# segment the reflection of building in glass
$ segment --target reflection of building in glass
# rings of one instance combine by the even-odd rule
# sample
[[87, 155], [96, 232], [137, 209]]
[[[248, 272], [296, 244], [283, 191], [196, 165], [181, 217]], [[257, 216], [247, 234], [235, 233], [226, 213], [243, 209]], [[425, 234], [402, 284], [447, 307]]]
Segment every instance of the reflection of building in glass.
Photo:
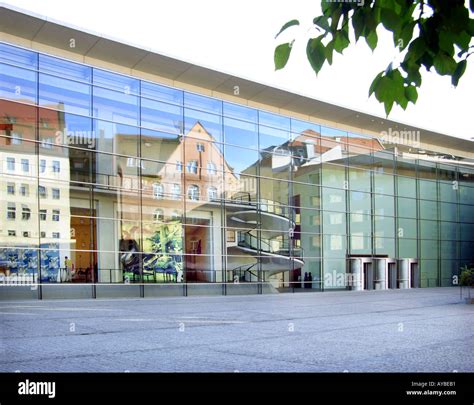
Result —
[[[142, 56], [154, 61], [152, 71], [145, 62], [142, 67], [152, 81], [138, 79], [139, 69], [126, 76], [99, 69], [101, 58], [91, 60], [89, 66], [14, 46], [16, 36], [9, 36], [10, 44], [0, 44], [0, 183], [2, 199], [0, 207], [0, 273], [39, 274], [46, 294], [58, 294], [59, 269], [69, 257], [76, 268], [72, 280], [76, 287], [60, 294], [89, 295], [91, 290], [79, 290], [79, 284], [96, 282], [94, 292], [97, 296], [118, 295], [230, 294], [284, 291], [301, 288], [324, 289], [400, 288], [450, 285], [462, 265], [473, 263], [474, 217], [474, 176], [472, 143], [435, 133], [423, 132], [416, 145], [379, 136], [388, 124], [371, 123], [376, 119], [369, 117], [364, 125], [355, 123], [356, 113], [326, 104], [328, 125], [319, 125], [305, 106], [319, 102], [271, 89], [296, 104], [281, 114], [272, 113], [274, 100], [262, 87], [258, 109], [250, 107], [252, 98], [230, 101], [222, 89], [220, 99], [158, 84], [166, 73], [159, 55]], [[194, 66], [201, 74], [188, 78], [190, 83], [205, 89], [213, 73]], [[22, 20], [25, 15], [11, 11], [8, 18]], [[173, 69], [185, 69], [183, 62], [172, 60]], [[126, 45], [118, 52], [132, 57]], [[18, 23], [24, 32], [29, 25]]]

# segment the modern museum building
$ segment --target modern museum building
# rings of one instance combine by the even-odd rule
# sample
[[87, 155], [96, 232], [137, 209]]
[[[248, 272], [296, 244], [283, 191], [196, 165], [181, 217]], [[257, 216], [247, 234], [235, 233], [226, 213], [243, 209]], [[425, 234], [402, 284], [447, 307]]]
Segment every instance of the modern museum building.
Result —
[[474, 263], [474, 142], [359, 112], [203, 67], [2, 5], [0, 11], [0, 298], [155, 297], [159, 296], [252, 294], [337, 290], [386, 289], [453, 286], [462, 267]]

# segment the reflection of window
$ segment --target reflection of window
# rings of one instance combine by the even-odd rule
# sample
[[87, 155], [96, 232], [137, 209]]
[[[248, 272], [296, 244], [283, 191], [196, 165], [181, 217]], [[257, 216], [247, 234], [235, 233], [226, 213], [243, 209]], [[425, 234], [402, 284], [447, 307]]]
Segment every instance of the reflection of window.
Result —
[[59, 239], [60, 237], [60, 233], [58, 232], [52, 232], [52, 238]]
[[176, 164], [176, 171], [178, 172], [182, 172], [183, 170], [183, 162], [181, 161], [177, 161]]
[[24, 231], [23, 233], [23, 237], [28, 238], [30, 236], [30, 232], [28, 231]]
[[23, 196], [27, 197], [29, 194], [29, 185], [25, 184], [21, 184], [20, 189], [20, 195]]
[[188, 189], [188, 198], [191, 200], [199, 200], [199, 187], [196, 185], [190, 185]]
[[217, 188], [215, 187], [209, 187], [208, 190], [208, 200], [213, 200], [217, 199]]
[[41, 159], [40, 161], [39, 170], [40, 168], [40, 173], [45, 173], [46, 169], [46, 161], [45, 159]]
[[47, 218], [47, 210], [45, 209], [41, 209], [40, 212], [39, 216], [41, 221], [45, 221]]
[[164, 197], [164, 188], [162, 184], [160, 183], [154, 183], [153, 186], [153, 198], [156, 199], [163, 199]]
[[46, 187], [42, 186], [38, 186], [38, 193], [40, 198], [46, 198], [47, 196], [47, 194]]
[[197, 174], [198, 166], [198, 162], [196, 160], [192, 160], [187, 163], [187, 170], [190, 174], [191, 173]]
[[175, 210], [174, 210], [171, 215], [171, 219], [174, 220], [180, 220], [181, 218], [181, 213], [179, 211]]
[[340, 235], [331, 235], [330, 240], [330, 250], [341, 250], [342, 248], [342, 236]]
[[11, 135], [10, 139], [8, 140], [10, 145], [18, 145], [22, 144], [22, 135], [18, 133], [13, 132]]
[[7, 194], [10, 195], [14, 195], [15, 193], [15, 183], [7, 183]]
[[153, 216], [155, 222], [156, 221], [163, 221], [164, 219], [164, 211], [161, 209], [159, 208], [155, 209]]
[[7, 212], [7, 219], [12, 220], [16, 219], [16, 208], [15, 203], [8, 203]]
[[338, 224], [342, 224], [343, 213], [338, 213], [336, 214], [330, 214], [330, 224], [334, 225]]
[[352, 249], [357, 250], [365, 249], [364, 248], [364, 241], [363, 232], [353, 232], [351, 235], [351, 245]]
[[59, 189], [53, 188], [52, 191], [52, 198], [55, 199], [60, 199], [60, 191]]
[[197, 143], [196, 148], [197, 146], [197, 151], [199, 152], [203, 152], [205, 151], [205, 147], [204, 144], [201, 143]]
[[212, 162], [208, 162], [207, 165], [207, 170], [209, 175], [215, 175], [217, 173], [217, 169], [215, 164]]
[[14, 230], [8, 230], [8, 236], [14, 236], [12, 237], [16, 236], [16, 231]]
[[52, 165], [52, 169], [53, 173], [59, 173], [60, 171], [60, 162], [56, 160], [53, 160]]
[[226, 234], [226, 238], [228, 243], [235, 243], [236, 240], [235, 233], [234, 231], [227, 231]]
[[22, 171], [25, 172], [29, 172], [29, 160], [27, 159], [21, 159], [21, 163]]
[[47, 237], [46, 236], [46, 232], [45, 231], [41, 231], [40, 233], [40, 237], [43, 238]]
[[29, 220], [31, 217], [31, 209], [26, 206], [22, 206], [22, 220]]
[[15, 158], [7, 157], [7, 170], [12, 171], [16, 170], [15, 169]]
[[60, 210], [53, 210], [52, 216], [52, 220], [56, 222], [59, 222], [60, 218]]
[[181, 186], [179, 184], [175, 183], [172, 186], [172, 198], [175, 199], [180, 199], [181, 195]]

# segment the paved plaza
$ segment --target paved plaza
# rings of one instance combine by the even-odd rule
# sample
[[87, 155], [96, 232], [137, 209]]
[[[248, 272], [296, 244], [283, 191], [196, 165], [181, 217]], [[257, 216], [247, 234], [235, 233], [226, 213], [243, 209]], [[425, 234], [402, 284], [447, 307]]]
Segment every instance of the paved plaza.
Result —
[[474, 305], [468, 305], [461, 301], [457, 287], [407, 290], [278, 294], [242, 296], [190, 297], [147, 299], [14, 301], [0, 303], [1, 343], [0, 371], [41, 372], [69, 371], [222, 372], [380, 372], [433, 372], [474, 371], [474, 351], [472, 345], [474, 334]]

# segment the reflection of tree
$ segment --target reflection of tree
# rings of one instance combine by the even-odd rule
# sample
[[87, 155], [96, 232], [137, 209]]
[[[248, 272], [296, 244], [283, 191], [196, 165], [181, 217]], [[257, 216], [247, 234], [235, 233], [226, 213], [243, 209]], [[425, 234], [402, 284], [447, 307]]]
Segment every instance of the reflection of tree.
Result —
[[182, 274], [183, 266], [182, 260], [183, 246], [183, 236], [182, 227], [178, 220], [169, 223], [160, 225], [153, 235], [148, 239], [151, 243], [152, 250], [154, 254], [150, 255], [145, 258], [144, 268], [147, 270], [152, 270], [155, 272], [162, 273], [176, 277], [177, 281], [181, 281], [180, 279]]

